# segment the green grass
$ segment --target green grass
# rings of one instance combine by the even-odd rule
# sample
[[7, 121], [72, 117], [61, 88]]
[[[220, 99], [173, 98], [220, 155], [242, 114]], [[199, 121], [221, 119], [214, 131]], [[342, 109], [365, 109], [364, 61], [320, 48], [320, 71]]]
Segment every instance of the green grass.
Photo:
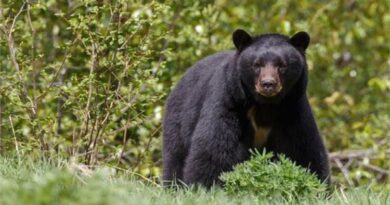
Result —
[[[8, 158], [0, 158], [0, 205], [51, 204], [64, 204], [81, 205], [92, 204], [97, 205], [114, 204], [116, 205], [127, 204], [141, 205], [154, 204], [162, 205], [167, 204], [221, 204], [225, 205], [234, 204], [297, 204], [297, 201], [290, 201], [282, 198], [270, 199], [260, 198], [253, 194], [243, 195], [236, 195], [227, 193], [221, 189], [215, 188], [208, 191], [201, 189], [194, 190], [190, 189], [182, 189], [177, 191], [171, 190], [164, 190], [157, 184], [143, 180], [140, 180], [130, 174], [115, 174], [112, 169], [100, 167], [95, 172], [78, 165], [73, 165], [60, 160], [45, 162], [34, 162], [30, 160], [23, 160], [19, 161]], [[356, 188], [346, 191], [337, 190], [327, 199], [320, 197], [290, 199], [297, 200], [301, 204], [390, 204], [390, 193], [385, 191], [379, 192], [374, 192], [367, 188]]]

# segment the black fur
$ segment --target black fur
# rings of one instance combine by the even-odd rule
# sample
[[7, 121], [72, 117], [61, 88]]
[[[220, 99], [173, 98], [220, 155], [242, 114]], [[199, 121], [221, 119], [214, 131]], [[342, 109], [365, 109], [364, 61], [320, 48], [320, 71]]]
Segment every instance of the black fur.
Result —
[[[321, 138], [306, 96], [307, 74], [307, 67], [304, 52], [308, 45], [310, 39], [307, 33], [301, 32], [291, 38], [278, 34], [268, 34], [252, 37], [243, 30], [238, 30], [233, 35], [233, 42], [238, 50], [218, 53], [201, 60], [189, 69], [170, 95], [167, 101], [164, 123], [163, 144], [163, 179], [166, 184], [176, 181], [181, 181], [187, 184], [198, 184], [209, 187], [215, 184], [222, 184], [218, 177], [221, 173], [232, 170], [233, 166], [249, 158], [249, 149], [254, 148], [253, 141], [253, 131], [247, 116], [248, 111], [251, 107], [256, 109], [256, 123], [265, 126], [272, 127], [264, 148], [275, 153], [282, 153], [300, 165], [307, 168], [318, 176], [321, 180], [329, 182], [329, 172], [326, 149]], [[258, 67], [254, 66], [265, 62], [271, 63], [282, 70], [279, 71], [283, 85], [280, 95], [269, 98], [263, 97], [254, 91], [255, 78], [260, 71]], [[279, 67], [278, 63], [284, 64]]]

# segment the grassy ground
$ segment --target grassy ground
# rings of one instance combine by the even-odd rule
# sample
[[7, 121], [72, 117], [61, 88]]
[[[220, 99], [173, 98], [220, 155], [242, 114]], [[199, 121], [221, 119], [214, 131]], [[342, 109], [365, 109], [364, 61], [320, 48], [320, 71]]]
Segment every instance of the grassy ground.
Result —
[[225, 205], [232, 204], [355, 204], [390, 204], [390, 193], [385, 191], [379, 192], [374, 192], [367, 188], [356, 188], [346, 191], [336, 191], [327, 200], [322, 197], [314, 198], [304, 198], [287, 200], [285, 199], [259, 199], [252, 195], [239, 196], [229, 195], [221, 189], [214, 189], [207, 191], [202, 189], [194, 190], [182, 190], [176, 191], [168, 190], [164, 190], [157, 184], [143, 180], [137, 180], [129, 174], [114, 174], [112, 170], [107, 168], [101, 168], [96, 171], [92, 171], [79, 165], [73, 165], [60, 160], [48, 162], [34, 162], [27, 160], [20, 161], [8, 158], [0, 158], [0, 205], [39, 204], [66, 204], [79, 205], [92, 204], [97, 205], [114, 204], [118, 205], [125, 204], [145, 205], [150, 204], [168, 205], [175, 204], [221, 204]]

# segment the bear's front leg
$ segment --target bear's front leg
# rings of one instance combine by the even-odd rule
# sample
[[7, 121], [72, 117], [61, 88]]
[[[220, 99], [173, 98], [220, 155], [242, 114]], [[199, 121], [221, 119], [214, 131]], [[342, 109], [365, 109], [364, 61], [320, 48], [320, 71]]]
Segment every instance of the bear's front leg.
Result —
[[[213, 123], [206, 123], [207, 121], [199, 123], [193, 135], [189, 154], [186, 160], [183, 175], [185, 183], [189, 185], [193, 184], [202, 185], [206, 187], [210, 187], [215, 184], [221, 186], [221, 182], [219, 178], [222, 172], [231, 171], [234, 165], [243, 161], [249, 157], [248, 147], [243, 144], [240, 140], [241, 131], [239, 129], [238, 124], [226, 120], [223, 122], [219, 121], [213, 121]], [[212, 127], [209, 125], [215, 125]]]
[[317, 176], [320, 180], [329, 184], [330, 182], [330, 174], [327, 151], [323, 141], [320, 135], [307, 98], [304, 95], [290, 110], [285, 113], [288, 118], [283, 118], [284, 122], [279, 122], [277, 126], [273, 127], [266, 149], [274, 152], [277, 154], [284, 154], [299, 165], [308, 169]]

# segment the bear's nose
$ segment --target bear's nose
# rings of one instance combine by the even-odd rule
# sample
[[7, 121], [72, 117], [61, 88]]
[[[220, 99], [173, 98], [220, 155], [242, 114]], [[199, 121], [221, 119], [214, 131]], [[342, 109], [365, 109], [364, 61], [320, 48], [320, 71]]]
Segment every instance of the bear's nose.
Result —
[[272, 90], [276, 88], [276, 81], [272, 79], [265, 79], [267, 80], [262, 80], [261, 83], [261, 87], [262, 85], [263, 89], [268, 90]]

